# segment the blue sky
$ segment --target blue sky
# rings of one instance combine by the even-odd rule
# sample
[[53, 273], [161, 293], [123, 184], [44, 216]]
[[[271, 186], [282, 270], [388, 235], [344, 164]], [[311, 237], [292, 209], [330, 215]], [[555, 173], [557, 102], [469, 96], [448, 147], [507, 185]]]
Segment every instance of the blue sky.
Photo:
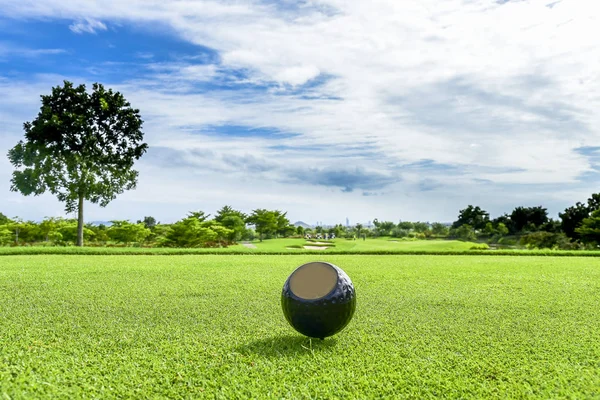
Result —
[[[22, 124], [36, 117], [40, 97], [65, 79], [78, 83], [100, 82], [121, 92], [141, 113], [150, 150], [136, 165], [140, 172], [138, 189], [123, 194], [104, 209], [90, 204], [85, 211], [87, 220], [139, 219], [149, 214], [164, 222], [175, 221], [193, 209], [212, 213], [225, 204], [247, 211], [260, 207], [286, 210], [293, 221], [336, 223], [382, 220], [454, 221], [459, 210], [470, 204], [479, 205], [496, 217], [518, 206], [546, 206], [552, 216], [599, 190], [600, 50], [596, 40], [600, 24], [600, 8], [591, 1], [396, 0], [226, 1], [118, 1], [0, 0], [0, 151], [3, 155], [23, 137]], [[12, 166], [0, 156], [0, 213], [30, 219], [64, 215], [63, 206], [51, 196], [27, 197], [8, 191]]]

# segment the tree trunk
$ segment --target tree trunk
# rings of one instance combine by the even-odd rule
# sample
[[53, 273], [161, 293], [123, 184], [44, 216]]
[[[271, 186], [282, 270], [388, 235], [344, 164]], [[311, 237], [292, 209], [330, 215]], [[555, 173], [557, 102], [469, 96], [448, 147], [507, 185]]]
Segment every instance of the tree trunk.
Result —
[[82, 247], [83, 247], [83, 231], [84, 225], [83, 212], [84, 198], [83, 194], [79, 194], [78, 215], [78, 220], [77, 241], [77, 246]]

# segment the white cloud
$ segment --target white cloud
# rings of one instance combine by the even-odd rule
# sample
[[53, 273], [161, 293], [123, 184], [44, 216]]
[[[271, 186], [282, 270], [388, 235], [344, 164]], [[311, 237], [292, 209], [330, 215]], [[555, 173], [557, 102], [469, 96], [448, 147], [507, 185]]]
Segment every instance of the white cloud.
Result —
[[107, 28], [105, 24], [101, 21], [89, 18], [86, 18], [73, 23], [68, 27], [71, 31], [78, 34], [87, 33], [95, 34], [99, 30], [106, 30]]
[[305, 66], [290, 67], [282, 70], [274, 75], [275, 80], [281, 82], [288, 83], [294, 86], [301, 85], [314, 78], [318, 76], [320, 72], [318, 68], [313, 65], [303, 65]]
[[15, 45], [15, 44], [0, 41], [0, 62], [4, 58], [11, 56], [24, 57], [30, 58], [39, 57], [47, 55], [55, 55], [67, 53], [64, 49], [53, 48], [33, 49]]
[[[303, 213], [322, 207], [330, 216], [342, 212], [315, 198], [324, 194], [367, 216], [377, 212], [395, 215], [399, 201], [408, 214], [403, 219], [422, 218], [439, 209], [439, 219], [453, 218], [461, 202], [482, 202], [498, 209], [513, 202], [554, 200], [553, 207], [578, 200], [554, 195], [557, 187], [570, 187], [579, 193], [578, 177], [591, 169], [590, 160], [572, 149], [597, 144], [600, 131], [600, 50], [597, 44], [600, 8], [589, 0], [562, 1], [549, 8], [544, 1], [528, 0], [498, 4], [490, 0], [402, 1], [316, 0], [296, 9], [253, 1], [242, 2], [190, 1], [167, 2], [154, 0], [66, 2], [57, 0], [0, 0], [0, 8], [7, 17], [73, 19], [72, 31], [80, 33], [106, 29], [105, 23], [167, 24], [184, 40], [215, 49], [220, 54], [221, 64], [154, 63], [135, 81], [115, 83], [143, 113], [151, 145], [213, 153], [215, 164], [230, 156], [251, 156], [281, 165], [317, 165], [330, 169], [341, 166], [365, 165], [375, 171], [400, 173], [404, 181], [385, 188], [386, 196], [370, 196], [367, 203], [358, 191], [352, 194], [281, 184], [276, 173], [256, 182], [247, 173], [241, 194], [250, 199], [254, 189]], [[171, 186], [182, 185], [181, 198], [192, 199], [211, 192], [215, 203], [228, 199], [219, 187], [228, 174], [214, 172], [200, 180], [192, 175], [172, 178]], [[297, 135], [243, 139], [210, 135], [209, 127], [222, 124], [274, 129]], [[274, 84], [269, 90], [194, 90], [196, 84], [224, 80], [231, 69], [243, 70], [247, 75], [239, 84]], [[429, 159], [439, 166], [426, 171], [406, 171], [398, 166]], [[419, 182], [426, 179], [443, 185], [432, 192], [419, 193]], [[317, 77], [324, 77], [322, 84], [298, 93], [298, 88]], [[160, 187], [140, 183], [139, 194], [159, 193]], [[461, 172], [450, 176], [443, 166], [459, 166]], [[473, 183], [474, 179], [491, 181], [491, 187]], [[309, 151], [301, 148], [329, 149], [329, 153]], [[320, 207], [304, 206], [312, 198]], [[200, 156], [188, 153], [191, 163]], [[515, 194], [506, 189], [511, 185], [519, 191]], [[555, 185], [539, 189], [539, 184]], [[178, 193], [174, 186], [167, 192]], [[132, 193], [127, 199], [140, 198]]]

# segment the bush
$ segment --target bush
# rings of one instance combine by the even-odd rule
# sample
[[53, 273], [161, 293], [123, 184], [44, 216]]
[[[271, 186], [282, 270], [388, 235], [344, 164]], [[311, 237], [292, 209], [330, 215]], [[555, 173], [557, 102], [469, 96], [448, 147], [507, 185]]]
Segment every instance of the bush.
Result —
[[465, 241], [475, 241], [477, 238], [473, 227], [468, 224], [464, 224], [459, 227], [454, 229], [454, 228], [450, 230], [450, 236], [457, 239]]
[[391, 236], [395, 238], [404, 238], [409, 236], [409, 230], [397, 227], [393, 229], [391, 233]]
[[498, 244], [501, 244], [507, 246], [513, 246], [517, 245], [517, 239], [516, 239], [513, 237], [503, 237], [498, 240]]
[[541, 231], [539, 232], [533, 232], [520, 238], [520, 243], [528, 248], [547, 249], [553, 249], [574, 250], [582, 248], [579, 243], [571, 242], [569, 238], [563, 233], [554, 233]]

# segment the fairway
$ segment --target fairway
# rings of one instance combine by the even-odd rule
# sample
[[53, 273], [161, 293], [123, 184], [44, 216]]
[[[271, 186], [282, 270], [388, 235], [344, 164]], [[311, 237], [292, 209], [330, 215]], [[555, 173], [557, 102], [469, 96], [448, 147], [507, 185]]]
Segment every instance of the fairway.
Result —
[[[479, 398], [486, 397], [530, 398], [598, 398], [600, 394], [600, 259], [583, 257], [405, 256], [316, 255], [57, 256], [0, 256], [0, 398], [280, 398]], [[357, 306], [353, 321], [340, 333], [321, 342], [300, 336], [285, 322], [279, 301], [283, 282], [298, 265], [315, 260], [328, 261], [342, 268], [353, 280], [357, 295]]]

